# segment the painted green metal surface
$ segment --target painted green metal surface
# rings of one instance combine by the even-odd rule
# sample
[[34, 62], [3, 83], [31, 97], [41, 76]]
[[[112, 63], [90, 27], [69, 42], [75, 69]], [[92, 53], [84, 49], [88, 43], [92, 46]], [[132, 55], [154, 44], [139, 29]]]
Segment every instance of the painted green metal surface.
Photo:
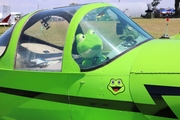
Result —
[[[167, 120], [180, 119], [180, 102], [180, 81], [179, 83], [180, 75], [180, 41], [174, 37], [168, 40], [148, 40], [137, 45], [118, 55], [109, 62], [88, 71], [83, 71], [76, 61], [72, 58], [72, 46], [74, 41], [77, 28], [79, 24], [87, 13], [95, 9], [105, 7], [114, 7], [106, 3], [95, 3], [83, 5], [78, 9], [70, 21], [66, 37], [63, 56], [62, 67], [62, 71], [40, 71], [32, 69], [15, 69], [17, 55], [16, 54], [19, 39], [25, 25], [31, 17], [35, 15], [36, 13], [29, 14], [22, 18], [14, 27], [9, 44], [4, 54], [0, 59], [0, 120], [93, 120], [117, 120], [121, 119], [126, 120], [144, 120], [148, 119], [153, 120]], [[142, 28], [138, 28], [139, 32]], [[142, 37], [138, 38], [141, 40]]]
[[144, 45], [141, 51], [137, 56], [138, 56], [134, 62], [134, 64], [132, 67], [132, 68], [131, 72], [136, 73], [171, 73], [179, 73], [180, 67], [179, 61], [180, 59], [180, 52], [179, 45], [180, 41], [178, 40], [156, 40], [149, 42], [150, 43]]

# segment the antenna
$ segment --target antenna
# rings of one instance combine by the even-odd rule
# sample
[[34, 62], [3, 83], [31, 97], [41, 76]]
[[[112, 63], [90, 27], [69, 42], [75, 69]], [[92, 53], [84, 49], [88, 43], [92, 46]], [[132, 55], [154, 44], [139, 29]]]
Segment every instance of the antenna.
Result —
[[167, 34], [168, 30], [168, 24], [169, 18], [166, 18], [166, 23], [167, 21], [166, 26], [166, 27], [164, 35], [159, 38], [161, 39], [169, 39], [169, 35]]

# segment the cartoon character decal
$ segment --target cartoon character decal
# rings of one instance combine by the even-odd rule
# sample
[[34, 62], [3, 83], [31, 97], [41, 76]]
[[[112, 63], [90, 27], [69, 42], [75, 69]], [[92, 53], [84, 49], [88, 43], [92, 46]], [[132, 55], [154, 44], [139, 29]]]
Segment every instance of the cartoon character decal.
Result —
[[111, 79], [107, 87], [114, 95], [116, 95], [125, 91], [125, 87], [121, 79]]

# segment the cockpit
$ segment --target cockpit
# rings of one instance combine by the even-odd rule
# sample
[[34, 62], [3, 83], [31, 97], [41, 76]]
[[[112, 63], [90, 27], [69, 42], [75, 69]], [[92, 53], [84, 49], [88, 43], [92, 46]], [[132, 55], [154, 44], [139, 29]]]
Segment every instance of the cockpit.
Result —
[[[39, 11], [33, 14], [26, 23], [22, 29], [18, 42], [17, 49], [17, 53], [15, 63], [15, 69], [23, 69], [41, 71], [62, 71], [62, 61], [65, 60], [64, 55], [69, 51], [76, 62], [79, 66], [82, 71], [86, 71], [98, 68], [103, 66], [111, 62], [111, 61], [141, 44], [150, 40], [154, 38], [146, 32], [122, 12], [118, 9], [112, 6], [100, 7], [81, 12], [81, 5], [76, 6], [71, 6], [64, 8], [58, 8], [50, 10], [45, 10]], [[7, 41], [3, 42], [4, 39], [0, 38], [0, 47], [6, 48], [8, 46]], [[65, 44], [69, 43], [72, 38], [72, 43], [68, 45], [68, 48], [65, 47]], [[0, 54], [2, 55], [5, 52], [5, 48]]]
[[[143, 30], [129, 18], [124, 14], [116, 8], [112, 7], [104, 7], [102, 8], [94, 9], [85, 15], [79, 24], [81, 26], [82, 32], [82, 33], [86, 35], [88, 30], [93, 30], [95, 33], [101, 40], [102, 41], [101, 52], [97, 52], [96, 57], [100, 54], [103, 54], [99, 56], [102, 57], [102, 55], [107, 59], [103, 60], [102, 64], [104, 64], [104, 62], [108, 62], [115, 58], [115, 57], [119, 56], [125, 52], [126, 52], [142, 43], [143, 43], [153, 38]], [[92, 64], [88, 67], [89, 66], [82, 66], [82, 69], [88, 69], [94, 66], [102, 65], [99, 63], [93, 63], [91, 59]], [[87, 60], [89, 60], [89, 58], [83, 57]], [[89, 47], [89, 44], [93, 44], [93, 42], [89, 43], [88, 44]], [[95, 56], [94, 58], [90, 58], [92, 59], [96, 59]], [[86, 40], [85, 38], [84, 41]]]

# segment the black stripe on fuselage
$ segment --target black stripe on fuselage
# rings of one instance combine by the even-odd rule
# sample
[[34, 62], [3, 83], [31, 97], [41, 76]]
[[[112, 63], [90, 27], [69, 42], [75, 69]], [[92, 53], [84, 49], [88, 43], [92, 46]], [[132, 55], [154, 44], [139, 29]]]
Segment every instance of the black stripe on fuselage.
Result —
[[[118, 110], [134, 112], [140, 112], [137, 108], [133, 102], [125, 101], [110, 100], [104, 99], [91, 98], [75, 96], [62, 95], [58, 94], [46, 93], [31, 91], [17, 89], [2, 87], [0, 87], [0, 92], [3, 93], [19, 96], [31, 98], [36, 99], [44, 100], [52, 102], [56, 102], [63, 103], [72, 104], [76, 105], [85, 106], [99, 108], [109, 109]], [[68, 101], [69, 100], [71, 101]]]
[[[155, 105], [150, 105], [136, 104], [142, 113], [145, 114], [157, 116], [171, 118], [179, 119], [178, 118], [168, 105], [165, 101], [162, 96], [180, 96], [180, 87], [165, 86], [151, 85], [145, 85], [145, 87], [154, 101], [155, 103]], [[143, 109], [146, 108], [147, 108], [148, 106], [148, 109]], [[153, 112], [156, 111], [156, 113]]]
[[91, 98], [75, 96], [62, 95], [58, 94], [47, 93], [31, 91], [17, 89], [2, 87], [0, 87], [0, 92], [3, 93], [19, 96], [31, 98], [36, 99], [44, 100], [52, 102], [56, 102], [70, 104], [85, 106], [99, 108], [109, 109], [126, 111], [135, 112], [142, 112], [143, 114], [155, 116], [171, 118], [178, 119], [177, 117], [167, 104], [162, 97], [163, 95], [179, 96], [180, 94], [180, 87], [159, 86], [152, 85], [145, 85], [145, 87], [154, 101], [156, 105], [148, 104], [137, 103], [126, 101], [109, 100], [103, 99]]

